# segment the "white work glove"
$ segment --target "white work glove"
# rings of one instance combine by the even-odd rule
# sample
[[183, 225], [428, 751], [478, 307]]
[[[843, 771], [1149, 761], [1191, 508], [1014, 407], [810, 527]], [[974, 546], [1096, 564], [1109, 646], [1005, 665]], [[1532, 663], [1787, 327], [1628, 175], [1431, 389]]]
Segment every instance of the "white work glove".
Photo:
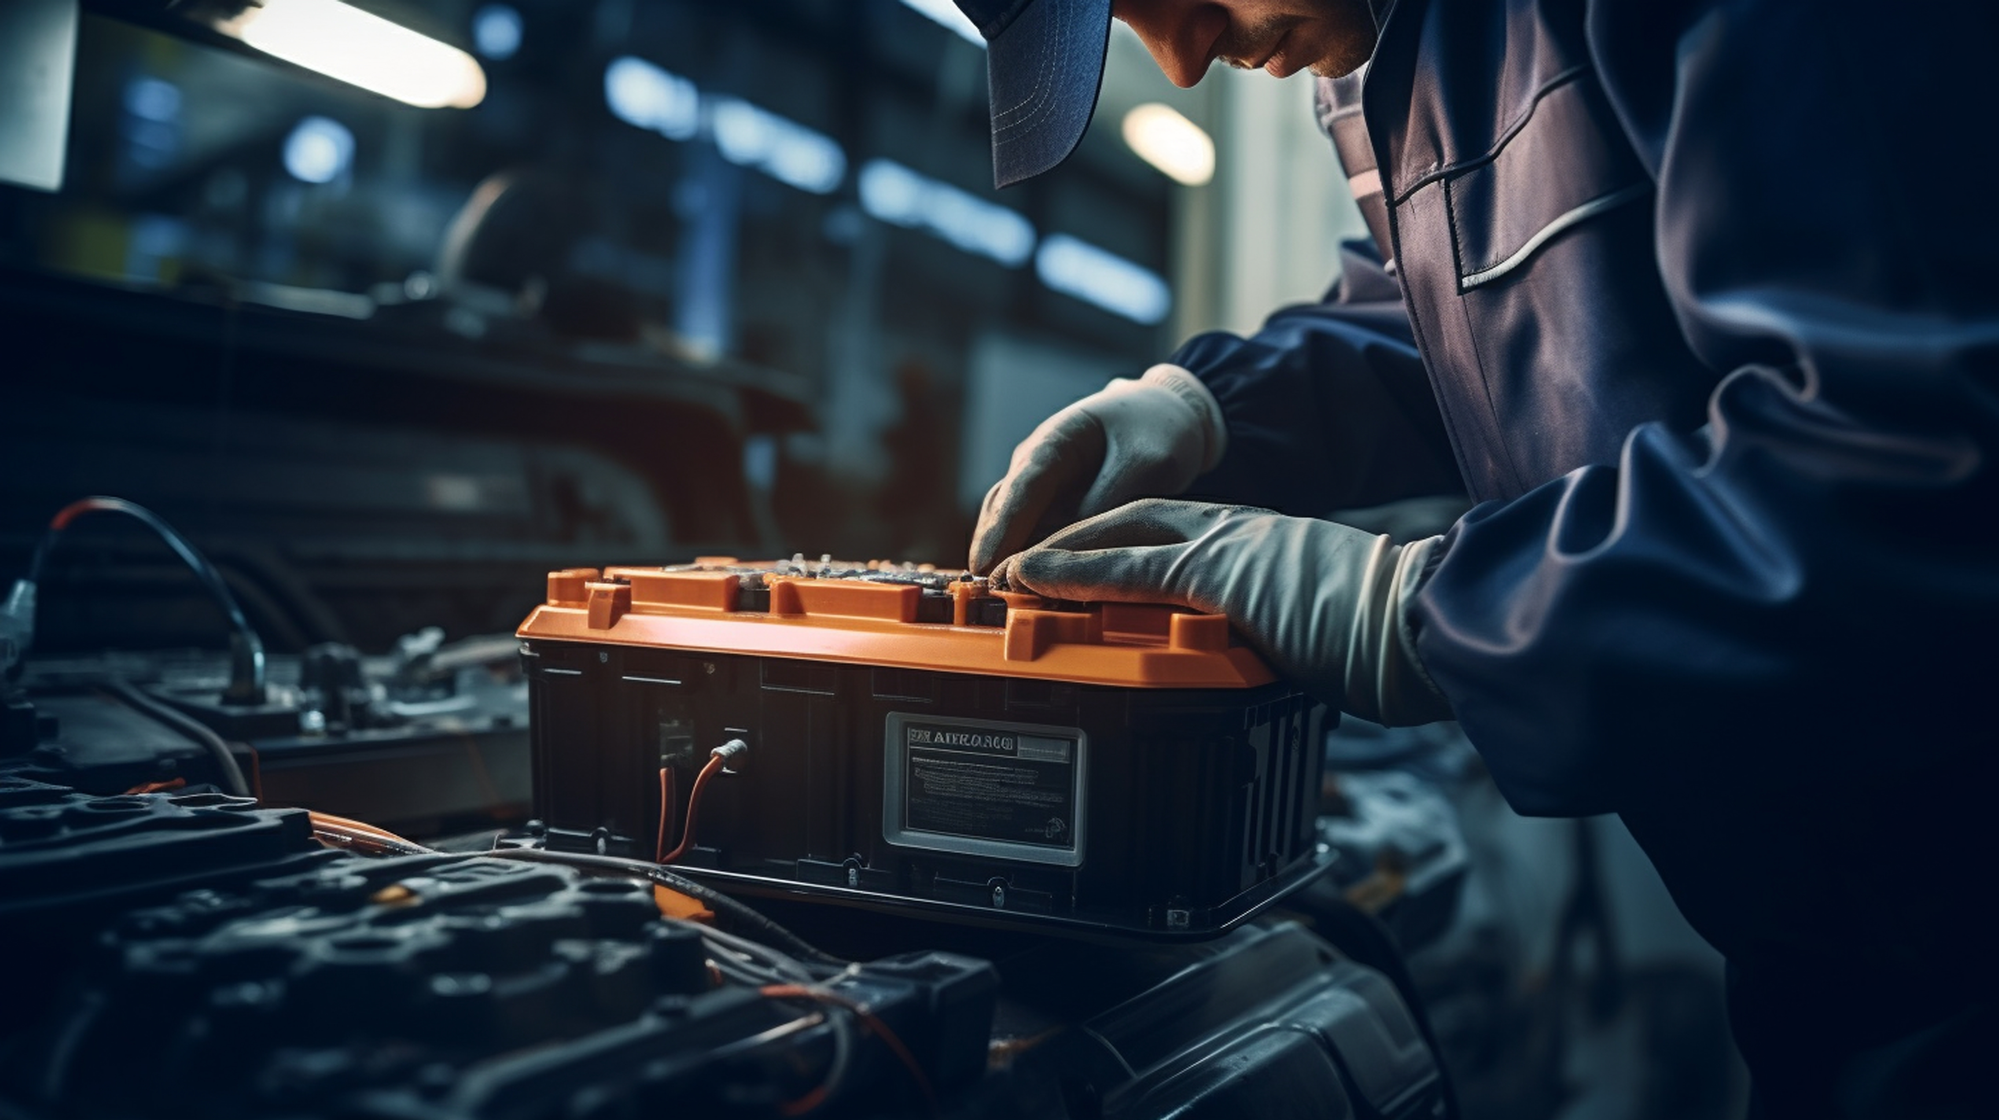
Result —
[[1285, 516], [1260, 509], [1148, 498], [1065, 528], [1035, 547], [1006, 559], [994, 574], [995, 583], [1057, 599], [1175, 603], [1226, 616], [1280, 675], [1297, 682], [1353, 715], [1392, 727], [1453, 718], [1450, 703], [1434, 686], [1416, 658], [1406, 616], [1426, 561], [1442, 539], [1436, 536], [1404, 545], [1333, 522]]
[[1177, 495], [1221, 461], [1228, 439], [1220, 407], [1205, 385], [1182, 367], [1160, 363], [1137, 379], [1115, 379], [1104, 389], [1065, 408], [1042, 423], [1013, 452], [1007, 475], [987, 492], [973, 536], [968, 567], [983, 575], [1005, 558], [1064, 525], [1109, 510], [1138, 497]]

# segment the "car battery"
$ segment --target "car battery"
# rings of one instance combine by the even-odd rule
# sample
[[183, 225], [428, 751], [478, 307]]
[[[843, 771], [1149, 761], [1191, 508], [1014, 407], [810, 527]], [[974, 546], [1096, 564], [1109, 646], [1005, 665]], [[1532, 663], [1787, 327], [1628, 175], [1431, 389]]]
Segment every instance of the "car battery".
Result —
[[1270, 671], [1220, 617], [1162, 605], [1050, 602], [959, 573], [892, 565], [796, 561], [754, 565], [718, 560], [665, 568], [570, 569], [549, 575], [547, 599], [518, 628], [530, 686], [535, 811], [550, 847], [671, 861], [676, 871], [740, 893], [806, 898], [1049, 932], [1176, 939], [1219, 935], [1318, 874], [1332, 858], [1316, 833], [1324, 707]]

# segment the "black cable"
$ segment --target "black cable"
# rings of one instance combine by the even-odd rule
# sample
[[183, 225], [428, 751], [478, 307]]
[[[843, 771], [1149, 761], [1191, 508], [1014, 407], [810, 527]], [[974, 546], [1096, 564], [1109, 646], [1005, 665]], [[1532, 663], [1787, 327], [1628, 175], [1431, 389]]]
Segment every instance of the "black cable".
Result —
[[[773, 944], [771, 948], [823, 965], [843, 968], [853, 963], [819, 949], [785, 927], [734, 898], [676, 874], [659, 865], [641, 860], [530, 848], [497, 848], [487, 851], [451, 854], [472, 857], [509, 859], [593, 869], [646, 879], [704, 902]], [[329, 825], [324, 832], [356, 844], [395, 854], [446, 854], [403, 839], [350, 830], [340, 825]]]
[[822, 951], [778, 923], [736, 899], [650, 862], [625, 858], [512, 847], [483, 853], [491, 856], [596, 868], [644, 877], [657, 884], [698, 899], [791, 954], [817, 963], [840, 966], [852, 963]]
[[211, 729], [165, 703], [148, 696], [125, 680], [112, 680], [105, 686], [128, 705], [194, 739], [206, 748], [222, 772], [225, 785], [237, 796], [250, 797], [255, 796], [227, 743]]
[[26, 582], [38, 587], [49, 555], [60, 535], [77, 517], [94, 512], [114, 512], [128, 515], [149, 527], [187, 564], [224, 613], [231, 628], [231, 670], [229, 684], [223, 695], [224, 702], [239, 704], [260, 704], [266, 701], [265, 676], [265, 653], [262, 642], [214, 565], [175, 529], [149, 510], [127, 500], [104, 496], [85, 497], [62, 508], [52, 519], [31, 560]]
[[[789, 943], [784, 949], [709, 925], [696, 925], [710, 953], [712, 965], [730, 978], [758, 988], [777, 983], [820, 991], [827, 978], [817, 976], [796, 957], [802, 956], [823, 968], [838, 968], [843, 976], [859, 967], [821, 951], [772, 920], [733, 899], [644, 861], [533, 849], [512, 848], [461, 854], [457, 858], [505, 858], [572, 866], [642, 878], [701, 899], [772, 939]], [[445, 854], [401, 838], [362, 830], [360, 823], [331, 818], [320, 824], [320, 814], [314, 814], [317, 834], [381, 853], [402, 855]], [[821, 1011], [834, 1036], [834, 1054], [818, 1092], [825, 1098], [838, 1091], [850, 1066], [854, 1010], [835, 999]]]

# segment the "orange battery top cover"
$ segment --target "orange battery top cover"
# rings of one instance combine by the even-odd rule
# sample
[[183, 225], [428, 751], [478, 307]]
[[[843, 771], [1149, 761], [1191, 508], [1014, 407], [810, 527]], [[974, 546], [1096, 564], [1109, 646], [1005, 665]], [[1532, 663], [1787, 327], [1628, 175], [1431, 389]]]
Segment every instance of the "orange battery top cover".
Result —
[[692, 564], [659, 568], [570, 569], [549, 573], [547, 601], [533, 610], [517, 631], [519, 638], [751, 655], [1144, 688], [1251, 688], [1276, 679], [1265, 663], [1233, 635], [1226, 618], [1171, 605], [1051, 602], [1029, 594], [993, 590], [984, 579], [928, 566], [797, 559], [744, 565], [731, 558], [704, 558]]

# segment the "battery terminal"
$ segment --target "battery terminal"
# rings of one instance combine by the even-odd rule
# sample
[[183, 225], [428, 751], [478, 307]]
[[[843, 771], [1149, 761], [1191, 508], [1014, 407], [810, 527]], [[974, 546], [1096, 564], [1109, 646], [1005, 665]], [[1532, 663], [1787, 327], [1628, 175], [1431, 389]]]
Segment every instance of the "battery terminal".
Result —
[[708, 783], [718, 771], [729, 774], [737, 773], [750, 748], [743, 739], [735, 738], [711, 750], [709, 759], [697, 776], [687, 802], [686, 820], [679, 843], [669, 852], [665, 847], [675, 803], [677, 782], [670, 766], [662, 766], [659, 771], [660, 785], [660, 812], [655, 861], [662, 864], [671, 864], [687, 854], [694, 846], [698, 810]]
[[711, 756], [721, 760], [723, 772], [731, 774], [739, 773], [741, 768], [739, 760], [747, 756], [750, 749], [748, 744], [741, 739], [733, 739], [711, 750]]

